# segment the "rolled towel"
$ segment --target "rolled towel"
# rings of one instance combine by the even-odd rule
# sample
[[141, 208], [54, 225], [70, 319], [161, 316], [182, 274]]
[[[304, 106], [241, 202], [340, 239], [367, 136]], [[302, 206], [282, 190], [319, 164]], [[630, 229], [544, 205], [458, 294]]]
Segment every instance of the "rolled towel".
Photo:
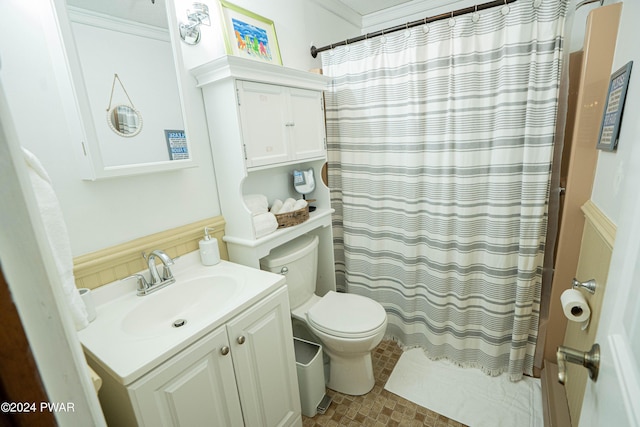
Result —
[[281, 200], [277, 199], [273, 202], [270, 212], [273, 214], [277, 214], [281, 212], [280, 211], [283, 205], [283, 203]]
[[293, 207], [294, 212], [295, 211], [306, 207], [308, 203], [307, 202], [305, 199], [300, 199], [296, 201]]
[[253, 216], [253, 221], [255, 236], [256, 239], [262, 237], [271, 233], [278, 228], [278, 223], [274, 214], [268, 212]]
[[268, 212], [268, 202], [267, 197], [261, 194], [251, 194], [244, 196], [244, 202], [247, 207], [253, 215], [255, 215]]
[[296, 203], [295, 199], [291, 198], [289, 198], [284, 201], [282, 208], [277, 212], [281, 214], [284, 213], [292, 212], [295, 204]]

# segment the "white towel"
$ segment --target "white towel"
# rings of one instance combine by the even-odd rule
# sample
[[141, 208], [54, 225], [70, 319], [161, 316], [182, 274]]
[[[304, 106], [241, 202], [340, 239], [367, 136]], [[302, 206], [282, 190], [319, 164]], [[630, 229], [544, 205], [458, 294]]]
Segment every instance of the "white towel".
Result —
[[32, 153], [23, 148], [24, 157], [27, 165], [30, 178], [41, 214], [47, 237], [62, 284], [63, 292], [77, 330], [85, 328], [88, 324], [88, 314], [84, 303], [75, 284], [75, 279], [73, 273], [73, 259], [67, 230], [58, 200], [52, 187], [50, 179], [40, 162]]
[[295, 211], [306, 207], [308, 203], [307, 202], [305, 199], [300, 199], [296, 201], [293, 207], [293, 211]]
[[280, 214], [285, 213], [292, 212], [295, 204], [296, 203], [295, 199], [291, 198], [289, 198], [284, 201], [282, 208], [277, 212]]
[[273, 214], [277, 214], [280, 213], [283, 203], [281, 200], [277, 199], [273, 202], [270, 212]]
[[270, 213], [262, 213], [264, 214], [255, 215], [253, 218], [254, 231], [255, 233], [255, 238], [259, 238], [269, 234], [276, 230], [278, 227], [278, 223], [274, 214]]
[[261, 194], [252, 194], [244, 196], [244, 202], [247, 207], [251, 212], [254, 215], [260, 214], [268, 212], [268, 201], [267, 197]]

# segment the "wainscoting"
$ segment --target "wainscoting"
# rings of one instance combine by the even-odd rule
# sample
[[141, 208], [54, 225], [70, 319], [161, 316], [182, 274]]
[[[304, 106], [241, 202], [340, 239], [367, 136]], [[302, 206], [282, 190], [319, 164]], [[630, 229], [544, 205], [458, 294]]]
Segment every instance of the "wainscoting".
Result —
[[162, 249], [173, 258], [186, 254], [199, 249], [198, 242], [204, 237], [204, 228], [209, 227], [211, 236], [217, 238], [222, 259], [228, 260], [228, 254], [226, 245], [223, 241], [225, 222], [223, 216], [218, 216], [150, 235], [74, 258], [74, 273], [77, 287], [93, 289], [103, 285], [126, 277], [132, 274], [146, 269], [147, 265], [142, 256], [142, 252], [149, 253], [156, 249]]

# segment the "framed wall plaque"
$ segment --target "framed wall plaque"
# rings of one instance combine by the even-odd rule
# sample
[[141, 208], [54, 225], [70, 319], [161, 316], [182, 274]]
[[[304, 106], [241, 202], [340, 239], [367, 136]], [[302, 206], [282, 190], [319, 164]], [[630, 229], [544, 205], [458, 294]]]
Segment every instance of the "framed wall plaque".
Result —
[[615, 151], [617, 147], [624, 105], [632, 67], [634, 61], [630, 61], [624, 66], [612, 74], [607, 94], [606, 102], [597, 145], [597, 148], [606, 151]]

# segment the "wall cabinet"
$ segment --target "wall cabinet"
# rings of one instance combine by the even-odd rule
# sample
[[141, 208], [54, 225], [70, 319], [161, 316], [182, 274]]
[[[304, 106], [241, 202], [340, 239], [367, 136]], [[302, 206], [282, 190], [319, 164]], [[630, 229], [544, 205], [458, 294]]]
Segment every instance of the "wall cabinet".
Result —
[[318, 158], [323, 159], [326, 155], [326, 142], [324, 124], [324, 104], [322, 92], [277, 85], [238, 80], [236, 84], [243, 141], [247, 169], [280, 163]]
[[[249, 308], [128, 386], [120, 385], [118, 390], [110, 390], [110, 400], [125, 399], [128, 393], [129, 405], [115, 405], [112, 409], [103, 404], [108, 421], [119, 425], [162, 426], [278, 426], [301, 425], [300, 406], [287, 292], [284, 286], [260, 302]], [[121, 417], [127, 406], [132, 407], [135, 421], [123, 421]]]
[[[321, 168], [327, 162], [323, 91], [331, 80], [326, 76], [227, 55], [191, 70], [203, 94], [222, 213], [226, 222], [225, 239], [231, 261], [259, 269], [259, 260], [273, 249], [304, 233], [316, 233], [320, 238], [317, 292], [322, 295], [335, 287], [335, 273], [331, 224], [331, 209], [329, 189], [321, 180]], [[308, 220], [299, 225], [281, 229], [257, 239], [252, 215], [243, 200], [244, 195], [257, 193], [266, 195], [269, 201], [301, 197], [293, 188], [292, 170], [313, 168], [316, 179], [316, 189], [305, 197], [313, 199], [316, 209]]]

